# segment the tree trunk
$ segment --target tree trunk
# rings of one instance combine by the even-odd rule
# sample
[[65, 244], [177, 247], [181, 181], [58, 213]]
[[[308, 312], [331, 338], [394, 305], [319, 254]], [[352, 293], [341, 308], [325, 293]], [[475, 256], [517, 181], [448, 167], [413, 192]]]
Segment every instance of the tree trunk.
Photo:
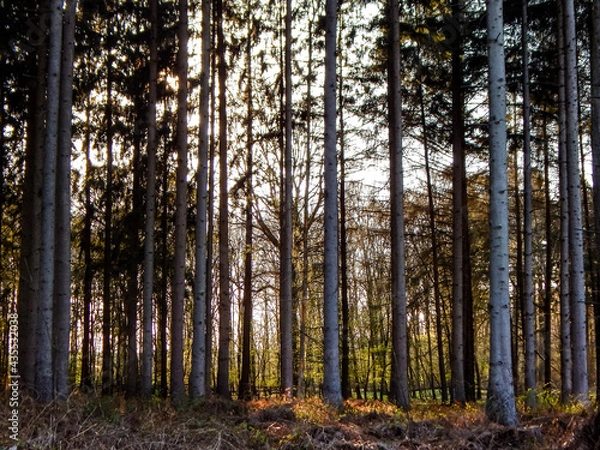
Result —
[[151, 395], [152, 391], [153, 329], [153, 305], [154, 283], [155, 253], [156, 192], [157, 134], [157, 115], [156, 111], [157, 97], [158, 55], [158, 0], [150, 0], [150, 40], [149, 45], [150, 49], [149, 72], [148, 107], [147, 178], [146, 192], [144, 253], [142, 323], [143, 330], [142, 337], [141, 393], [145, 396]]
[[207, 189], [209, 137], [210, 65], [211, 31], [211, 0], [202, 0], [202, 49], [201, 54], [200, 97], [199, 152], [198, 157], [197, 180], [196, 241], [195, 255], [196, 259], [194, 285], [193, 333], [192, 352], [192, 369], [190, 377], [190, 397], [195, 398], [206, 396], [207, 378], [206, 350], [207, 288], [207, 201], [208, 193]]
[[225, 56], [225, 45], [223, 29], [223, 0], [215, 0], [215, 15], [217, 23], [217, 44], [218, 66], [219, 98], [219, 189], [219, 288], [219, 339], [217, 385], [216, 390], [217, 394], [225, 398], [230, 398], [229, 379], [231, 320], [231, 307], [229, 287], [229, 264], [228, 195], [227, 180], [228, 176], [227, 145], [227, 122], [226, 89], [227, 70]]
[[59, 125], [62, 35], [62, 1], [52, 0], [50, 4], [50, 25], [47, 82], [47, 114], [44, 153], [42, 201], [42, 213], [41, 220], [42, 226], [40, 288], [37, 309], [38, 316], [36, 334], [35, 392], [38, 399], [43, 402], [48, 402], [54, 398], [53, 349], [53, 307], [55, 280], [55, 240], [56, 218], [56, 185], [57, 153]]
[[389, 139], [390, 157], [391, 244], [392, 314], [392, 357], [391, 364], [390, 399], [402, 408], [408, 409], [410, 404], [408, 382], [408, 345], [407, 340], [405, 258], [404, 229], [402, 139], [401, 72], [400, 63], [399, 0], [390, 0], [390, 14], [388, 76]]
[[69, 362], [71, 317], [71, 162], [72, 128], [73, 78], [73, 68], [76, 13], [77, 0], [67, 0], [64, 15], [63, 44], [61, 67], [59, 124], [56, 185], [56, 241], [57, 245], [55, 251], [54, 322], [53, 364], [55, 390], [58, 398], [66, 399], [68, 395]]
[[[246, 48], [247, 77], [246, 98], [247, 105], [246, 130], [247, 137], [246, 172], [246, 182], [245, 231], [244, 278], [243, 309], [242, 364], [239, 391], [239, 397], [244, 400], [250, 400], [252, 396], [252, 387], [250, 382], [251, 368], [251, 347], [252, 313], [253, 306], [252, 297], [252, 278], [253, 274], [252, 267], [253, 239], [253, 182], [253, 129], [253, 94], [252, 85], [253, 81], [252, 70], [252, 25], [253, 21], [248, 10], [248, 40]], [[282, 381], [284, 369], [282, 364]], [[284, 395], [287, 390], [283, 389]]]
[[185, 394], [183, 363], [183, 333], [185, 285], [186, 251], [187, 200], [187, 83], [188, 57], [187, 53], [188, 35], [187, 0], [179, 0], [179, 14], [178, 37], [179, 45], [177, 57], [177, 71], [179, 82], [177, 97], [177, 121], [176, 140], [177, 162], [175, 213], [175, 242], [172, 308], [171, 341], [171, 395], [176, 402], [182, 400]]
[[490, 315], [490, 366], [488, 395], [486, 405], [486, 414], [490, 420], [509, 426], [515, 426], [517, 422], [511, 362], [509, 274], [508, 203], [507, 159], [506, 140], [506, 114], [503, 15], [502, 0], [487, 0], [487, 38], [489, 69], [489, 96], [490, 196], [490, 301], [489, 305]]
[[325, 128], [324, 151], [324, 184], [325, 188], [324, 211], [324, 332], [324, 364], [323, 393], [326, 402], [335, 407], [342, 407], [342, 400], [339, 355], [338, 294], [338, 221], [336, 128], [336, 97], [337, 87], [336, 78], [337, 4], [336, 0], [326, 0], [325, 35], [325, 72], [324, 95]]
[[[591, 53], [592, 91], [591, 100], [592, 124], [592, 144], [593, 178], [594, 212], [595, 246], [594, 245], [596, 255], [595, 262], [595, 270], [599, 270], [600, 264], [599, 256], [600, 254], [600, 0], [594, 0], [592, 6], [592, 30]], [[596, 351], [596, 388], [597, 398], [600, 393], [600, 301], [594, 302], [594, 320]], [[596, 277], [598, 285], [593, 288], [600, 293], [600, 277]]]
[[21, 249], [19, 286], [17, 311], [19, 316], [19, 372], [22, 377], [21, 386], [28, 392], [33, 392], [35, 384], [36, 338], [37, 322], [37, 301], [40, 285], [41, 215], [42, 205], [41, 196], [36, 193], [41, 192], [43, 179], [42, 172], [44, 156], [44, 130], [46, 106], [45, 99], [47, 60], [47, 47], [45, 39], [38, 49], [31, 68], [34, 72], [30, 78], [27, 125], [27, 137], [24, 175], [22, 224], [20, 244]]
[[589, 404], [588, 391], [587, 345], [587, 331], [585, 293], [585, 280], [582, 215], [581, 204], [581, 186], [579, 164], [578, 138], [579, 134], [578, 111], [577, 58], [577, 46], [575, 28], [575, 13], [573, 0], [563, 0], [564, 39], [565, 47], [565, 94], [567, 171], [569, 206], [570, 300], [571, 306], [572, 357], [574, 362], [573, 367], [573, 392], [574, 400], [585, 405]]
[[287, 399], [291, 399], [293, 394], [293, 349], [292, 345], [293, 289], [293, 268], [292, 251], [293, 247], [292, 198], [293, 187], [292, 158], [292, 22], [292, 0], [286, 0], [285, 33], [285, 94], [284, 117], [285, 134], [283, 162], [284, 166], [282, 201], [281, 257], [280, 278], [280, 323], [281, 355], [281, 384], [282, 393]]

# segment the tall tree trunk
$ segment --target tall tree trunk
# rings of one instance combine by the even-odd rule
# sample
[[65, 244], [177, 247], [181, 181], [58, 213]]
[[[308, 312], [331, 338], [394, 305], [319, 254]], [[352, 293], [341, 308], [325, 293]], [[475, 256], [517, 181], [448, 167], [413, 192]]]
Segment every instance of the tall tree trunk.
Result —
[[55, 390], [58, 398], [66, 399], [68, 395], [69, 357], [70, 350], [71, 306], [71, 168], [72, 124], [73, 72], [75, 29], [77, 0], [67, 0], [64, 15], [63, 44], [61, 67], [59, 124], [56, 185], [56, 244], [55, 253], [54, 322], [53, 364]]
[[177, 97], [177, 119], [176, 140], [177, 162], [175, 211], [175, 242], [171, 332], [171, 395], [175, 401], [181, 401], [185, 395], [183, 360], [183, 333], [185, 285], [186, 251], [187, 200], [187, 100], [188, 94], [187, 85], [188, 57], [187, 53], [188, 37], [188, 0], [179, 0], [179, 14], [178, 37], [179, 45], [177, 57], [177, 71], [179, 82]]
[[[339, 194], [340, 208], [340, 222], [339, 226], [340, 238], [340, 255], [341, 321], [341, 383], [342, 395], [344, 399], [350, 398], [351, 394], [349, 375], [349, 305], [348, 268], [348, 244], [346, 220], [347, 216], [346, 203], [346, 160], [345, 151], [346, 147], [345, 136], [344, 103], [344, 94], [343, 89], [344, 83], [343, 72], [345, 60], [344, 52], [341, 53], [338, 74], [338, 78], [340, 87], [338, 96], [339, 102], [338, 110], [339, 120], [339, 131], [338, 135], [340, 166]], [[340, 26], [338, 47], [342, 49], [342, 35], [344, 26], [342, 17]]]
[[324, 184], [325, 188], [324, 211], [324, 328], [324, 365], [323, 392], [326, 402], [335, 407], [342, 407], [342, 400], [339, 355], [338, 294], [338, 219], [336, 128], [336, 99], [337, 85], [336, 78], [337, 4], [336, 0], [326, 0], [325, 35], [325, 72], [324, 95], [325, 128], [324, 151]]
[[284, 107], [285, 133], [283, 162], [284, 166], [284, 174], [282, 198], [282, 219], [281, 242], [280, 293], [280, 323], [281, 355], [281, 384], [282, 393], [287, 399], [291, 399], [293, 394], [293, 350], [292, 341], [293, 333], [292, 328], [293, 306], [293, 271], [292, 250], [293, 246], [292, 199], [293, 186], [292, 159], [292, 24], [292, 0], [286, 0], [285, 33], [285, 103]]
[[94, 212], [91, 196], [91, 187], [92, 177], [91, 170], [92, 166], [91, 157], [91, 128], [90, 124], [91, 102], [89, 94], [87, 98], [86, 109], [85, 136], [83, 146], [85, 150], [86, 163], [85, 170], [85, 185], [84, 189], [85, 201], [85, 210], [84, 227], [81, 240], [81, 249], [84, 256], [83, 303], [83, 333], [82, 348], [81, 389], [88, 392], [93, 386], [92, 373], [92, 344], [91, 309], [92, 308], [94, 271], [91, 248], [92, 240], [92, 224]]
[[559, 188], [561, 215], [560, 246], [560, 297], [561, 359], [561, 399], [564, 404], [570, 403], [572, 392], [572, 366], [571, 325], [569, 267], [569, 204], [567, 176], [566, 130], [565, 89], [565, 51], [563, 17], [563, 0], [558, 0], [558, 25], [559, 93], [559, 134], [558, 138], [559, 154]]
[[161, 180], [162, 188], [161, 236], [161, 253], [162, 257], [161, 264], [161, 281], [159, 297], [157, 308], [158, 309], [159, 321], [158, 327], [160, 339], [160, 390], [162, 398], [166, 398], [168, 394], [168, 346], [167, 337], [168, 315], [168, 282], [170, 274], [170, 260], [168, 246], [169, 225], [170, 220], [169, 213], [169, 202], [168, 163], [170, 154], [170, 150], [169, 146], [165, 146], [162, 163], [163, 169]]
[[523, 275], [524, 295], [523, 299], [525, 312], [523, 333], [525, 342], [525, 388], [527, 392], [526, 405], [530, 407], [536, 407], [536, 360], [535, 313], [533, 283], [533, 235], [532, 220], [533, 216], [532, 169], [531, 165], [530, 106], [529, 94], [530, 90], [529, 68], [528, 31], [528, 13], [527, 0], [522, 0], [521, 37], [523, 64], [523, 168], [524, 172], [523, 213], [524, 260]]
[[192, 366], [190, 378], [190, 396], [194, 398], [206, 396], [207, 388], [206, 337], [207, 312], [206, 310], [208, 293], [207, 288], [207, 201], [208, 193], [207, 189], [209, 136], [210, 66], [211, 34], [211, 0], [202, 0], [202, 48], [201, 52], [200, 99], [199, 149], [197, 175], [197, 190], [195, 267], [193, 321]]
[[[593, 192], [594, 200], [594, 208], [595, 252], [596, 256], [595, 265], [595, 270], [598, 271], [600, 267], [600, 262], [599, 258], [600, 252], [600, 0], [594, 0], [592, 4], [592, 34], [591, 49], [592, 93], [591, 97], [592, 127]], [[594, 325], [596, 352], [596, 394], [600, 396], [600, 301], [596, 300], [594, 304]], [[598, 285], [593, 288], [600, 293], [600, 277], [596, 276], [596, 280]]]
[[509, 245], [508, 232], [508, 191], [506, 135], [506, 97], [504, 49], [503, 14], [502, 0], [487, 0], [487, 40], [489, 67], [489, 101], [490, 203], [490, 326], [490, 366], [488, 395], [486, 405], [486, 414], [489, 419], [504, 425], [513, 426], [517, 424], [514, 390], [512, 381], [510, 331], [509, 259], [508, 254]]
[[545, 209], [545, 239], [546, 243], [543, 304], [543, 329], [544, 343], [543, 347], [544, 365], [544, 389], [550, 389], [552, 384], [552, 347], [551, 343], [552, 331], [552, 303], [553, 291], [552, 287], [553, 267], [553, 247], [552, 212], [551, 210], [552, 202], [550, 194], [550, 173], [549, 175], [550, 161], [549, 148], [547, 136], [547, 122], [544, 118], [543, 131], [544, 153], [544, 187]]
[[152, 392], [153, 328], [153, 304], [155, 257], [156, 190], [157, 138], [157, 114], [156, 110], [157, 98], [158, 54], [158, 0], [150, 0], [150, 43], [148, 102], [147, 116], [148, 126], [147, 161], [147, 179], [146, 192], [143, 275], [142, 326], [142, 354], [141, 377], [141, 394], [148, 397]]
[[229, 379], [231, 320], [231, 307], [229, 279], [229, 252], [228, 189], [227, 185], [228, 173], [227, 148], [227, 121], [226, 88], [227, 71], [225, 56], [225, 45], [223, 27], [223, 0], [215, 0], [215, 12], [217, 31], [218, 76], [219, 90], [219, 205], [219, 339], [217, 385], [216, 390], [217, 394], [225, 398], [230, 398]]
[[573, 395], [575, 401], [588, 405], [587, 332], [585, 293], [585, 280], [581, 199], [581, 185], [579, 168], [578, 135], [579, 137], [578, 122], [577, 47], [575, 28], [575, 13], [573, 0], [563, 0], [564, 39], [565, 45], [565, 94], [567, 170], [569, 205], [569, 224], [570, 288], [572, 348], [573, 366]]
[[388, 75], [389, 140], [390, 152], [391, 251], [392, 307], [392, 357], [391, 364], [390, 399], [405, 410], [409, 407], [407, 323], [406, 312], [407, 305], [406, 294], [403, 191], [402, 134], [401, 78], [400, 57], [399, 4], [398, 0], [389, 0], [390, 13]]
[[[41, 217], [42, 205], [41, 196], [36, 193], [41, 192], [43, 179], [42, 172], [44, 156], [44, 131], [46, 107], [45, 100], [47, 60], [47, 41], [43, 40], [42, 44], [37, 48], [37, 58], [32, 58], [32, 72], [29, 84], [29, 92], [27, 126], [27, 135], [23, 197], [22, 225], [20, 243], [20, 270], [17, 312], [19, 316], [19, 372], [22, 377], [21, 383], [24, 391], [33, 392], [35, 385], [36, 339], [37, 321], [37, 305], [40, 283]], [[39, 4], [46, 6], [46, 1]], [[43, 29], [44, 20], [40, 24]]]
[[310, 229], [309, 208], [311, 172], [312, 147], [311, 143], [312, 135], [312, 82], [313, 42], [312, 35], [313, 19], [311, 18], [308, 25], [308, 66], [306, 100], [306, 133], [305, 176], [303, 221], [302, 240], [302, 295], [300, 305], [299, 341], [298, 364], [298, 379], [297, 396], [304, 399], [305, 391], [306, 347], [306, 332], [307, 306], [309, 298], [309, 231]]
[[447, 385], [442, 322], [442, 317], [440, 283], [440, 268], [436, 227], [434, 197], [429, 154], [430, 153], [425, 111], [423, 89], [422, 81], [419, 85], [419, 97], [422, 131], [422, 137], [424, 149], [424, 157], [427, 186], [428, 207], [429, 219], [429, 226], [432, 252], [433, 274], [436, 336], [438, 363], [442, 401], [444, 403], [448, 402], [448, 389]]
[[47, 114], [44, 153], [42, 201], [42, 213], [41, 220], [42, 226], [40, 288], [37, 308], [38, 322], [37, 320], [36, 339], [35, 391], [38, 399], [43, 402], [47, 402], [53, 399], [54, 395], [53, 352], [52, 347], [54, 341], [53, 332], [53, 307], [55, 280], [55, 240], [56, 218], [56, 185], [57, 153], [59, 125], [62, 35], [62, 24], [63, 18], [62, 1], [52, 0], [50, 4], [50, 25], [47, 82]]
[[111, 318], [112, 305], [111, 292], [112, 270], [112, 227], [113, 205], [113, 139], [114, 135], [113, 122], [112, 88], [113, 78], [113, 72], [112, 68], [113, 60], [109, 50], [109, 56], [107, 62], [107, 99], [105, 110], [106, 132], [107, 136], [106, 149], [106, 181], [104, 221], [105, 225], [103, 249], [103, 276], [102, 341], [102, 393], [106, 395], [112, 393], [113, 375], [113, 359], [111, 343], [111, 331], [112, 327]]
[[[462, 89], [463, 80], [462, 61], [462, 41], [459, 30], [457, 30], [457, 37], [452, 48], [452, 142], [453, 164], [453, 287], [451, 357], [451, 397], [453, 401], [463, 404], [467, 401], [467, 395], [465, 387], [465, 316], [465, 257], [464, 246], [467, 220], [466, 199], [462, 198], [466, 195], [466, 168], [464, 150], [463, 94]], [[459, 1], [455, 0], [452, 4], [455, 17], [460, 18], [460, 6]]]
[[[245, 214], [245, 237], [244, 270], [243, 317], [242, 361], [239, 391], [239, 397], [244, 400], [252, 399], [252, 387], [250, 382], [251, 368], [251, 340], [253, 305], [252, 298], [252, 285], [253, 269], [252, 265], [253, 243], [253, 182], [253, 147], [254, 143], [253, 128], [254, 124], [253, 97], [252, 85], [254, 81], [252, 74], [252, 46], [253, 18], [248, 10], [248, 40], [246, 50], [247, 77], [246, 96], [247, 107], [246, 128], [247, 147], [246, 152], [246, 182], [245, 193], [246, 197]], [[285, 367], [282, 360], [282, 381]], [[282, 392], [287, 393], [285, 387]]]

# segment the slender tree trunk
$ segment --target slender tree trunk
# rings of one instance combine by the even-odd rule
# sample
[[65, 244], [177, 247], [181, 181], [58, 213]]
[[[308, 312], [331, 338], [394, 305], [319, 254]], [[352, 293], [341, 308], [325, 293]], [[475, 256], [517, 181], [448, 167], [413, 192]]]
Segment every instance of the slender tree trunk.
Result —
[[[25, 175], [23, 193], [23, 205], [22, 220], [19, 289], [17, 310], [19, 317], [19, 372], [22, 377], [21, 382], [25, 392], [33, 392], [35, 385], [37, 306], [40, 284], [41, 216], [42, 207], [41, 196], [36, 193], [41, 192], [43, 179], [42, 172], [44, 157], [44, 142], [46, 105], [45, 100], [47, 60], [47, 43], [45, 39], [37, 50], [37, 58], [33, 59], [29, 88], [26, 153], [25, 160]], [[43, 19], [39, 25], [44, 30]], [[45, 6], [45, 2], [40, 3]]]
[[202, 49], [201, 53], [200, 98], [199, 150], [197, 176], [196, 244], [195, 255], [196, 259], [194, 285], [193, 335], [192, 350], [192, 369], [190, 377], [190, 396], [193, 398], [206, 396], [207, 388], [206, 337], [207, 312], [206, 310], [208, 293], [207, 288], [207, 201], [208, 193], [207, 189], [209, 136], [210, 64], [211, 36], [211, 0], [202, 0]]
[[525, 312], [523, 333], [525, 341], [525, 388], [527, 392], [527, 398], [526, 403], [528, 407], [536, 407], [536, 360], [535, 313], [533, 283], [533, 235], [532, 220], [533, 216], [532, 169], [531, 165], [530, 106], [529, 94], [530, 90], [529, 71], [528, 26], [528, 13], [527, 0], [522, 0], [521, 32], [523, 61], [523, 130], [524, 206], [523, 220], [524, 233], [524, 265], [523, 280], [524, 286], [523, 299]]
[[177, 69], [179, 81], [179, 87], [177, 97], [177, 123], [176, 138], [177, 166], [175, 212], [175, 244], [171, 334], [171, 395], [176, 402], [182, 400], [185, 394], [183, 363], [183, 333], [185, 286], [186, 249], [187, 201], [187, 82], [188, 58], [187, 51], [188, 35], [187, 0], [179, 0], [179, 11]]
[[73, 70], [76, 12], [77, 0], [67, 0], [64, 16], [63, 45], [61, 67], [59, 124], [56, 187], [56, 236], [55, 263], [54, 312], [54, 322], [53, 365], [55, 391], [58, 398], [66, 399], [68, 394], [69, 360], [70, 347], [71, 307], [71, 170]]
[[[464, 244], [466, 232], [465, 226], [467, 222], [466, 201], [463, 197], [466, 193], [465, 185], [466, 171], [464, 148], [463, 96], [462, 87], [463, 82], [462, 63], [462, 40], [460, 36], [460, 30], [457, 30], [457, 37], [452, 48], [452, 141], [453, 163], [453, 286], [452, 324], [451, 381], [452, 386], [451, 399], [456, 402], [463, 404], [468, 400], [465, 388], [465, 316], [465, 259]], [[460, 7], [459, 2], [455, 0], [452, 4], [455, 17], [460, 17], [459, 13]]]
[[487, 0], [487, 38], [489, 69], [489, 105], [490, 185], [490, 288], [490, 366], [488, 395], [486, 405], [486, 413], [489, 419], [504, 425], [513, 426], [517, 424], [514, 390], [512, 379], [510, 333], [509, 259], [508, 254], [509, 245], [508, 232], [508, 191], [506, 135], [506, 96], [504, 52], [503, 13], [502, 0]]
[[170, 274], [170, 260], [168, 247], [169, 223], [170, 219], [169, 214], [169, 195], [168, 172], [168, 163], [170, 154], [170, 150], [167, 145], [164, 150], [163, 161], [163, 170], [161, 182], [162, 186], [162, 204], [161, 229], [161, 281], [158, 305], [159, 323], [158, 327], [160, 338], [160, 363], [161, 397], [166, 398], [168, 394], [168, 345], [167, 338], [168, 316], [168, 282]]
[[565, 55], [565, 98], [567, 159], [569, 208], [569, 227], [570, 283], [571, 321], [573, 369], [573, 394], [574, 400], [588, 405], [587, 332], [585, 293], [585, 280], [581, 199], [581, 187], [578, 151], [578, 109], [577, 60], [577, 46], [575, 28], [575, 13], [573, 0], [563, 0], [563, 6]]
[[336, 97], [337, 87], [336, 78], [337, 4], [336, 0], [326, 0], [325, 37], [325, 72], [324, 95], [325, 125], [324, 158], [324, 181], [325, 189], [324, 212], [324, 323], [324, 367], [323, 392], [326, 402], [335, 407], [342, 407], [342, 400], [339, 355], [338, 294], [338, 221], [336, 126]]
[[[245, 239], [244, 272], [243, 317], [242, 361], [239, 391], [239, 398], [246, 400], [252, 399], [252, 387], [250, 382], [251, 368], [251, 341], [253, 305], [252, 300], [252, 285], [253, 269], [252, 265], [253, 241], [253, 182], [253, 147], [254, 143], [253, 128], [253, 93], [252, 86], [253, 82], [252, 69], [252, 23], [251, 12], [247, 11], [249, 15], [248, 24], [248, 40], [246, 49], [247, 77], [246, 99], [247, 103], [246, 132], [247, 137], [246, 174]], [[282, 376], [285, 368], [282, 365]], [[284, 387], [283, 392], [287, 393]]]
[[157, 115], [156, 111], [157, 97], [158, 55], [158, 0], [150, 0], [150, 43], [148, 106], [147, 114], [148, 126], [147, 162], [146, 204], [145, 211], [146, 218], [145, 227], [143, 272], [142, 341], [141, 393], [145, 396], [149, 396], [152, 392], [153, 328], [153, 305], [154, 283], [155, 253], [156, 192], [157, 135]]
[[563, 1], [557, 1], [558, 9], [558, 48], [559, 70], [559, 135], [558, 139], [559, 151], [559, 182], [561, 217], [560, 244], [560, 310], [561, 319], [560, 323], [561, 333], [561, 399], [564, 404], [570, 403], [572, 392], [572, 353], [570, 324], [571, 320], [569, 269], [569, 204], [567, 176], [566, 128], [565, 91], [565, 51], [563, 17]]
[[36, 343], [35, 390], [37, 398], [44, 403], [53, 399], [54, 395], [53, 352], [52, 347], [54, 341], [53, 334], [53, 307], [55, 280], [55, 240], [56, 218], [56, 186], [57, 152], [59, 125], [62, 35], [62, 1], [52, 0], [50, 4], [50, 22], [47, 93], [47, 113], [44, 155], [41, 223], [42, 223], [40, 288], [37, 309], [38, 319], [36, 333]]
[[390, 397], [398, 406], [408, 409], [410, 405], [408, 379], [408, 353], [406, 312], [407, 304], [406, 296], [404, 226], [402, 142], [402, 124], [400, 56], [399, 5], [398, 0], [389, 0], [390, 14], [388, 76], [389, 139], [390, 151], [391, 252], [392, 304], [392, 357], [391, 364]]
[[92, 344], [91, 311], [93, 296], [92, 290], [95, 271], [94, 270], [91, 250], [92, 236], [92, 223], [94, 212], [91, 196], [91, 187], [92, 177], [91, 170], [92, 166], [91, 159], [91, 139], [90, 120], [91, 100], [88, 94], [86, 106], [86, 115], [85, 134], [83, 146], [86, 158], [84, 196], [85, 194], [85, 210], [84, 227], [81, 240], [81, 249], [84, 256], [83, 302], [84, 306], [83, 315], [83, 329], [82, 352], [81, 387], [83, 391], [90, 391], [93, 385], [92, 374]]
[[[591, 101], [592, 123], [592, 144], [593, 178], [594, 212], [595, 246], [595, 270], [598, 271], [600, 267], [600, 262], [599, 258], [600, 252], [600, 0], [594, 0], [592, 4], [592, 18], [591, 22], [592, 30], [591, 53], [592, 89]], [[596, 352], [596, 390], [597, 398], [600, 394], [600, 301], [596, 300], [594, 304], [594, 325]], [[600, 293], [600, 277], [596, 276], [596, 280], [598, 284], [593, 288]]]
[[546, 119], [544, 119], [543, 131], [544, 153], [544, 186], [545, 208], [545, 236], [546, 244], [544, 286], [543, 312], [544, 318], [543, 332], [544, 340], [544, 383], [545, 389], [550, 389], [552, 384], [552, 347], [551, 343], [552, 331], [552, 295], [553, 291], [552, 287], [553, 267], [553, 245], [552, 214], [551, 207], [552, 203], [550, 193], [550, 180], [549, 169], [550, 165], [549, 150], [547, 135], [547, 126]]
[[226, 398], [230, 397], [229, 381], [231, 318], [231, 305], [229, 287], [229, 263], [228, 196], [227, 180], [228, 176], [227, 147], [227, 122], [226, 89], [227, 70], [225, 56], [225, 45], [223, 29], [223, 0], [215, 0], [215, 15], [217, 22], [217, 44], [218, 66], [219, 98], [219, 195], [219, 279], [219, 339], [217, 385], [216, 390], [217, 394]]
[[283, 395], [288, 399], [292, 399], [293, 391], [293, 348], [292, 344], [293, 290], [293, 270], [292, 251], [293, 247], [292, 198], [293, 187], [292, 158], [292, 23], [292, 0], [286, 0], [285, 33], [285, 96], [284, 117], [285, 135], [283, 160], [284, 164], [284, 177], [282, 199], [283, 212], [282, 219], [281, 246], [280, 291], [280, 323], [281, 355], [281, 387]]

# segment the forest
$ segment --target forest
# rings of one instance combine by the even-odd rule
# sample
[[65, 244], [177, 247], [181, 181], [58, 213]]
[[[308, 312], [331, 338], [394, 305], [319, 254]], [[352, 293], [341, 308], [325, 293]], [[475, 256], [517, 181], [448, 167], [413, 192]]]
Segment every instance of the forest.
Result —
[[[511, 448], [545, 433], [569, 441], [556, 430], [577, 427], [580, 447], [600, 440], [600, 417], [593, 417], [600, 380], [600, 1], [548, 0], [283, 0], [44, 0], [0, 1], [0, 395], [11, 438], [27, 448], [51, 448], [38, 440], [45, 432], [87, 437], [90, 416], [109, 423], [134, 420], [184, 425], [200, 448], [477, 448]], [[428, 412], [454, 426], [444, 437], [431, 432]], [[564, 414], [530, 433], [536, 410]], [[475, 445], [459, 431], [479, 427], [482, 431]], [[115, 436], [94, 448], [125, 448]], [[155, 448], [185, 448], [182, 439]], [[184, 421], [180, 407], [196, 418]]]

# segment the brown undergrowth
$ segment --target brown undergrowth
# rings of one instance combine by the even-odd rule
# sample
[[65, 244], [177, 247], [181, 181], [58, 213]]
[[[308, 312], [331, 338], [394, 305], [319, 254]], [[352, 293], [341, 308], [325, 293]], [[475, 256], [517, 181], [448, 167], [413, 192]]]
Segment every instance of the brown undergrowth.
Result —
[[385, 402], [348, 400], [341, 411], [330, 407], [317, 398], [285, 402], [279, 399], [257, 400], [245, 403], [213, 399], [180, 405], [157, 399], [146, 400], [105, 397], [75, 393], [66, 401], [40, 405], [29, 398], [23, 398], [19, 410], [19, 440], [15, 442], [9, 437], [7, 420], [11, 412], [6, 399], [1, 399], [2, 430], [0, 434], [0, 449], [139, 449], [266, 450], [270, 449], [331, 450], [463, 449], [468, 450], [533, 449], [545, 450], [558, 449], [600, 449], [596, 441], [600, 433], [600, 420], [586, 410], [565, 412], [553, 407], [521, 415], [521, 426], [514, 428], [501, 427], [486, 420], [482, 405], [460, 406], [444, 406], [430, 402], [414, 403], [411, 411], [405, 412]]

